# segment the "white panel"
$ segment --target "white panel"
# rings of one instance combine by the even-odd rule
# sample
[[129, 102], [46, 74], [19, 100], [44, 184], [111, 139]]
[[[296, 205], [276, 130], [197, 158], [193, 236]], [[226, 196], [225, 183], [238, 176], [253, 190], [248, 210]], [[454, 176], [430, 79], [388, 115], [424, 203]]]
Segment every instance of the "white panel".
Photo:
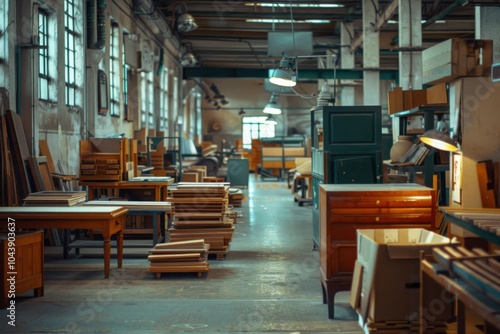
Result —
[[293, 34], [290, 32], [268, 32], [268, 56], [275, 57], [281, 56], [283, 52], [290, 56], [300, 56], [309, 55], [313, 54], [312, 32], [296, 32]]

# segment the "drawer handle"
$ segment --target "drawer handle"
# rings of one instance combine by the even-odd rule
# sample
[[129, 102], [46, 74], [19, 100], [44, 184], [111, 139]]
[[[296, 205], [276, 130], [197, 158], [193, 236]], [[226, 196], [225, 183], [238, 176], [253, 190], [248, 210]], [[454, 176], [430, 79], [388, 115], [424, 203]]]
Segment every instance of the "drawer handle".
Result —
[[375, 221], [377, 222], [381, 219], [379, 217], [375, 217]]
[[376, 203], [376, 205], [380, 205], [380, 200], [377, 200]]

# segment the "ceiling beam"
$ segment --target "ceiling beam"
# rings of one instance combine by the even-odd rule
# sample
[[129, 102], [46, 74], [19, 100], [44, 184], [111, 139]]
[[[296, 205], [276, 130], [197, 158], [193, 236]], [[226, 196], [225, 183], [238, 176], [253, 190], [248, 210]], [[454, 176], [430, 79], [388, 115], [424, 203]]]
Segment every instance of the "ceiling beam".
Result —
[[[382, 26], [393, 16], [397, 9], [399, 4], [399, 0], [393, 0], [385, 9], [383, 14], [377, 17], [377, 20], [374, 27], [375, 31], [379, 31]], [[360, 34], [352, 43], [351, 45], [350, 52], [355, 52], [358, 48], [362, 46], [363, 42], [363, 34]]]
[[[200, 78], [269, 78], [269, 72], [275, 69], [257, 68], [227, 68], [205, 67], [183, 68], [183, 79], [186, 80]], [[298, 76], [299, 80], [306, 79], [363, 79], [363, 75], [364, 71], [361, 69], [336, 69], [336, 72], [332, 69], [301, 69]], [[397, 80], [399, 75], [399, 71], [394, 69], [378, 69], [381, 80]], [[335, 73], [337, 77], [333, 77]]]

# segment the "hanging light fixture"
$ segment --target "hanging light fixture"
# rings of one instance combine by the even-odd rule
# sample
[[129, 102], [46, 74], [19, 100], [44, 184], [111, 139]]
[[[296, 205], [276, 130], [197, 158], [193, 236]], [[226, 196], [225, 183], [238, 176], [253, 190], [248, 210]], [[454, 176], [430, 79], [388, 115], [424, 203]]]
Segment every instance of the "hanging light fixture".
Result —
[[198, 26], [193, 16], [187, 12], [187, 6], [184, 2], [178, 6], [178, 13], [175, 22], [175, 27], [177, 32], [182, 32], [180, 33], [189, 32], [195, 30]]
[[268, 124], [276, 125], [277, 123], [276, 119], [271, 115], [270, 115], [266, 118], [265, 123]]
[[271, 96], [269, 103], [266, 105], [263, 111], [264, 113], [273, 114], [281, 114], [281, 109], [278, 103], [278, 97], [277, 95], [273, 93]]
[[283, 52], [283, 56], [277, 69], [275, 69], [272, 75], [268, 80], [273, 84], [284, 87], [293, 87], [296, 85], [297, 77], [295, 70], [295, 60], [289, 57]]
[[238, 114], [240, 116], [244, 116], [246, 113], [243, 108], [241, 108]]
[[186, 43], [182, 45], [181, 50], [182, 50], [181, 55], [181, 65], [187, 67], [197, 65], [198, 61], [192, 52], [192, 47], [191, 43]]

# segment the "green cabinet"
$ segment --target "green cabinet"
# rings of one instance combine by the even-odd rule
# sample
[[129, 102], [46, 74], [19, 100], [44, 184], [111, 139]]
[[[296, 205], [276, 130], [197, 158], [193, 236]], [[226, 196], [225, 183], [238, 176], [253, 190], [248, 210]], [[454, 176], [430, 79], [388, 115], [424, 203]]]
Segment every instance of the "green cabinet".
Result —
[[313, 214], [313, 246], [316, 250], [319, 245], [319, 184], [365, 184], [378, 183], [382, 174], [382, 139], [381, 106], [329, 106], [311, 109], [312, 158]]

